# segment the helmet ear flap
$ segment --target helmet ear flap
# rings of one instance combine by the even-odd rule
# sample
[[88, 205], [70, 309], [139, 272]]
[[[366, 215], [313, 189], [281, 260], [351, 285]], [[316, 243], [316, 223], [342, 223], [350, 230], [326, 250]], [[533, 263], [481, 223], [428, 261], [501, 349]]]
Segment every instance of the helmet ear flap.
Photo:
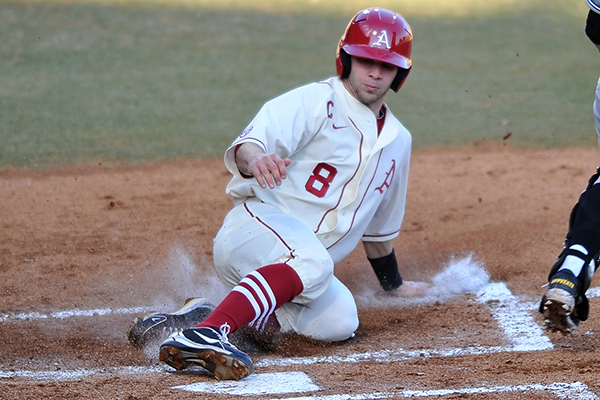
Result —
[[392, 83], [390, 87], [394, 92], [398, 92], [401, 87], [408, 76], [410, 72], [410, 68], [408, 69], [398, 68], [398, 70], [396, 76], [392, 82]]
[[339, 56], [342, 66], [342, 72], [340, 76], [341, 79], [345, 79], [349, 77], [351, 68], [351, 58], [349, 54], [345, 51], [342, 49], [340, 49]]

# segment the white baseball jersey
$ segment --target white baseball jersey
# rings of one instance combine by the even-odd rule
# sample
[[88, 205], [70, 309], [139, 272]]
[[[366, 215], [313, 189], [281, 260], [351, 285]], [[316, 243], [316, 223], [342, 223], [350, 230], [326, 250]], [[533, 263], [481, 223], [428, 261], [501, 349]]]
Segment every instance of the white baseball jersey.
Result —
[[[382, 131], [378, 136], [376, 115], [347, 91], [338, 76], [327, 80], [306, 85], [286, 93], [266, 103], [247, 127], [225, 152], [225, 164], [233, 176], [226, 190], [234, 199], [234, 205], [238, 205], [250, 198], [255, 198], [303, 221], [316, 235], [336, 263], [349, 254], [360, 241], [387, 241], [398, 235], [404, 214], [411, 146], [411, 135], [388, 109]], [[254, 178], [245, 178], [240, 175], [234, 159], [235, 146], [249, 141], [261, 146], [266, 153], [277, 153], [283, 158], [290, 158], [292, 162], [287, 168], [287, 177], [282, 184], [274, 189], [260, 187]]]

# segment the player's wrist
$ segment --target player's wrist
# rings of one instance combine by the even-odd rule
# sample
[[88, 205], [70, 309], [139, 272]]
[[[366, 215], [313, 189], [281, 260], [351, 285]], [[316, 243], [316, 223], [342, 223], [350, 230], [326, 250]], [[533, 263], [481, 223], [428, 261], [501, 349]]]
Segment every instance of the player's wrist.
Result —
[[402, 285], [403, 280], [400, 274], [394, 250], [392, 249], [391, 253], [386, 256], [375, 258], [368, 258], [369, 261], [379, 281], [382, 288], [386, 291], [391, 291], [396, 289]]
[[[238, 152], [243, 144], [238, 144], [234, 149], [234, 161], [237, 167], [238, 171], [243, 178], [248, 179], [253, 178], [249, 171], [244, 171], [244, 169], [248, 170], [247, 169], [240, 166], [240, 162], [238, 160]], [[248, 163], [244, 164], [247, 165], [247, 164]]]

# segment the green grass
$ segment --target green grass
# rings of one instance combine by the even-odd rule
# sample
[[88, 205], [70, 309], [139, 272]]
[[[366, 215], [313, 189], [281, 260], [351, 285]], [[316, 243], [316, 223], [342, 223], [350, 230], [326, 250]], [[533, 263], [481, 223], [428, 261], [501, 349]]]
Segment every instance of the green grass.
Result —
[[[600, 54], [584, 35], [585, 8], [577, 18], [555, 12], [541, 13], [540, 8], [477, 18], [449, 18], [444, 20], [426, 21], [417, 19], [414, 28], [416, 39], [422, 29], [422, 43], [415, 42], [415, 67], [406, 94], [412, 103], [421, 106], [418, 114], [407, 115], [405, 119], [415, 135], [416, 145], [454, 144], [480, 140], [498, 140], [511, 132], [510, 141], [518, 145], [555, 146], [596, 144], [596, 138], [591, 108], [600, 64]], [[422, 121], [425, 113], [430, 120], [425, 125]]]
[[[42, 167], [87, 162], [132, 162], [183, 157], [220, 157], [225, 149], [266, 100], [296, 86], [333, 75], [335, 47], [350, 17], [366, 4], [361, 1], [272, 0], [260, 2], [197, 0], [63, 1], [0, 1], [0, 166]], [[440, 145], [467, 145], [476, 141], [500, 141], [510, 132], [508, 142], [520, 146], [592, 146], [597, 142], [591, 108], [600, 64], [600, 55], [582, 32], [587, 12], [584, 2], [558, 0], [549, 5], [539, 0], [508, 1], [459, 0], [455, 2], [382, 1], [378, 4], [394, 8], [408, 19], [414, 31], [413, 70], [401, 93], [387, 96], [391, 109], [413, 133], [415, 148]]]

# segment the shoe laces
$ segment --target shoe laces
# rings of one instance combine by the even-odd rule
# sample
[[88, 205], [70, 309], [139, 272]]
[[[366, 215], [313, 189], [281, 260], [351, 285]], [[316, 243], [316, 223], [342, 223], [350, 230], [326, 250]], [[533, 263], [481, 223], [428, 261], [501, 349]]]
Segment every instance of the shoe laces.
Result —
[[219, 327], [219, 329], [221, 334], [222, 340], [225, 343], [231, 345], [231, 344], [229, 341], [228, 336], [231, 330], [231, 329], [230, 325], [226, 322]]

